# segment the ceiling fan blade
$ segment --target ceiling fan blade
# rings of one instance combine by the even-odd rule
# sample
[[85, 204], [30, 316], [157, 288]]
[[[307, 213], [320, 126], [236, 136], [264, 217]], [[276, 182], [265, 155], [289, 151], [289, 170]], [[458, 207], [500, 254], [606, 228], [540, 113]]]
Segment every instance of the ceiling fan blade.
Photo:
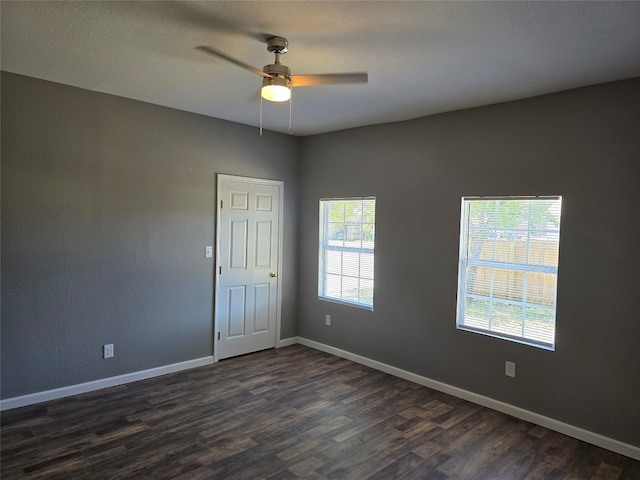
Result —
[[203, 51], [226, 60], [240, 67], [263, 77], [269, 78], [273, 78], [273, 75], [268, 74], [263, 71], [234, 58], [212, 47], [208, 46], [201, 46], [203, 45], [195, 47], [195, 48]]
[[368, 76], [367, 72], [354, 72], [352, 73], [330, 74], [318, 74], [296, 75], [291, 75], [292, 87], [317, 86], [322, 85], [357, 83], [368, 83]]

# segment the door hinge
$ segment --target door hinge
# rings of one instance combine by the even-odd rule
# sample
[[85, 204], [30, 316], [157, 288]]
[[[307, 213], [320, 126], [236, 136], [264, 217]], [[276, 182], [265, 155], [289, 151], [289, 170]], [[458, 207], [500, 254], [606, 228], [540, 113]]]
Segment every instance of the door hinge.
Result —
[[218, 336], [218, 342], [220, 340], [221, 336], [221, 332], [218, 332], [217, 338]]
[[223, 200], [221, 200], [220, 203], [220, 207], [222, 210], [223, 206]]
[[219, 270], [219, 274], [222, 274], [222, 268], [220, 265]]

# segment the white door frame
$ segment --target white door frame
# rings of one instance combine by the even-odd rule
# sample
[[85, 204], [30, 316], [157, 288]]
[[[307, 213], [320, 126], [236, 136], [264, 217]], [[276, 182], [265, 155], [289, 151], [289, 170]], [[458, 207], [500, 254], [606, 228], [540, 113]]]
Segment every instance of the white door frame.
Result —
[[277, 186], [280, 190], [278, 240], [278, 274], [276, 308], [276, 317], [275, 348], [280, 348], [281, 316], [282, 292], [282, 284], [281, 280], [282, 276], [284, 215], [284, 181], [231, 175], [225, 174], [217, 174], [216, 207], [216, 248], [215, 269], [214, 314], [213, 351], [214, 362], [218, 362], [218, 355], [219, 351], [218, 342], [218, 335], [221, 330], [218, 307], [221, 262], [220, 241], [221, 211], [221, 183], [225, 180], [247, 183]]

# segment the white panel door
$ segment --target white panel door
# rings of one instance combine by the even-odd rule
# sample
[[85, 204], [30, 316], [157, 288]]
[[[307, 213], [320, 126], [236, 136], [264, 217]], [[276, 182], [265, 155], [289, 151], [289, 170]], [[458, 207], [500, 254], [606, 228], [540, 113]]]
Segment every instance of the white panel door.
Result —
[[275, 347], [279, 328], [280, 281], [278, 276], [281, 254], [281, 210], [282, 182], [223, 175], [218, 175], [218, 239], [216, 307], [216, 359], [222, 359]]

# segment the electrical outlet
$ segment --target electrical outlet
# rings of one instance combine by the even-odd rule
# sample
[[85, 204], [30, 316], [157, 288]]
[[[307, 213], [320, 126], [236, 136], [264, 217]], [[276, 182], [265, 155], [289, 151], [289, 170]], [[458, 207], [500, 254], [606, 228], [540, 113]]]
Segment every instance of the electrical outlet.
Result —
[[112, 344], [106, 344], [104, 345], [103, 346], [103, 358], [105, 359], [114, 357], [114, 345]]
[[516, 375], [516, 366], [515, 362], [505, 361], [505, 375], [511, 377], [515, 377]]
[[327, 314], [325, 316], [325, 325], [330, 326], [331, 324], [331, 315]]

